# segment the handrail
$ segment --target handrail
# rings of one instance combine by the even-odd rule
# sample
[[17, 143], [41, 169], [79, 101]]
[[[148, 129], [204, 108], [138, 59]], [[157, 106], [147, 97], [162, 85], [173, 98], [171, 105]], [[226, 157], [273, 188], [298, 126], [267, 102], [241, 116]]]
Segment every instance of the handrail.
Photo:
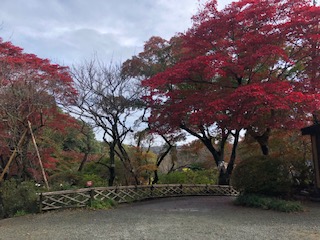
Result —
[[123, 203], [142, 200], [146, 199], [167, 197], [188, 196], [235, 196], [239, 193], [231, 186], [196, 184], [161, 184], [159, 185], [149, 185], [127, 186], [101, 187], [84, 188], [72, 190], [66, 190], [40, 193], [40, 211], [43, 211], [56, 209], [76, 207], [82, 207], [90, 205], [95, 200], [99, 200], [103, 201], [109, 199], [118, 203]]

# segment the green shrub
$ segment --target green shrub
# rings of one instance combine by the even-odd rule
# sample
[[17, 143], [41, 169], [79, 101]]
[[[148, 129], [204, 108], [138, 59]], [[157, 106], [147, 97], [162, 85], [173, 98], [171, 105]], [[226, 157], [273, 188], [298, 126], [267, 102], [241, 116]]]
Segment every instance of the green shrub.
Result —
[[253, 194], [240, 194], [235, 201], [235, 204], [243, 206], [259, 208], [266, 209], [266, 210], [270, 209], [283, 212], [296, 212], [303, 211], [303, 208], [300, 202], [290, 201], [269, 197], [262, 196]]
[[160, 175], [159, 180], [159, 184], [216, 184], [217, 182], [217, 171], [213, 170], [204, 170], [194, 171], [190, 169], [186, 169], [183, 171], [177, 171], [164, 175]]
[[50, 188], [49, 191], [53, 191], [68, 190], [76, 189], [80, 188], [78, 186], [74, 184], [70, 184], [70, 182], [58, 181], [59, 182], [54, 182], [50, 184]]
[[78, 172], [74, 171], [63, 171], [65, 172], [60, 172], [55, 174], [51, 176], [49, 180], [50, 184], [51, 190], [66, 190], [74, 188], [78, 188], [75, 186], [77, 186], [80, 180], [80, 177]]
[[273, 196], [286, 195], [291, 192], [292, 180], [290, 177], [289, 165], [284, 161], [280, 159], [267, 156], [261, 156], [257, 157], [253, 157], [246, 160], [237, 165], [232, 175], [231, 183], [236, 189], [242, 193], [253, 193]]
[[91, 203], [91, 204], [90, 208], [95, 209], [109, 209], [115, 206], [116, 206], [116, 202], [112, 201], [114, 200], [108, 199], [104, 199], [106, 200], [93, 200]]
[[181, 172], [173, 172], [166, 175], [165, 174], [161, 174], [159, 177], [159, 184], [175, 184], [173, 183], [179, 184], [183, 184], [187, 183], [187, 177], [185, 173]]
[[107, 186], [107, 180], [102, 178], [99, 176], [95, 174], [79, 174], [80, 178], [78, 179], [80, 179], [78, 183], [79, 187], [85, 187], [87, 182], [88, 181], [92, 181], [93, 184], [92, 187], [103, 187]]
[[62, 172], [54, 175], [50, 177], [51, 190], [66, 190], [86, 187], [87, 180], [88, 181], [92, 181], [93, 183], [93, 187], [107, 186], [107, 180], [103, 178], [96, 174], [90, 173], [91, 174], [76, 171], [74, 172], [69, 171], [65, 172]]
[[1, 214], [0, 212], [1, 217], [11, 217], [17, 214], [21, 214], [22, 212], [27, 213], [34, 213], [38, 211], [38, 206], [37, 202], [38, 198], [37, 194], [37, 187], [35, 186], [35, 182], [31, 181], [19, 182], [13, 179], [3, 182], [0, 188], [1, 208], [0, 207]]
[[295, 157], [297, 158], [292, 158], [290, 159], [291, 167], [291, 169], [290, 167], [293, 183], [293, 188], [295, 188], [295, 190], [300, 191], [304, 189], [309, 189], [310, 187], [311, 189], [314, 184], [314, 177], [313, 168], [311, 164], [306, 161], [302, 158], [299, 158]]
[[[109, 165], [109, 161], [110, 162], [108, 158], [105, 158], [101, 160], [101, 163], [103, 164], [97, 164], [97, 162], [94, 162], [94, 161], [86, 163], [83, 169], [82, 173], [87, 174], [94, 174], [102, 177], [103, 178], [107, 178], [109, 173], [108, 172], [108, 168], [105, 166]], [[118, 163], [117, 161], [116, 166], [121, 165], [123, 164], [120, 162]]]
[[25, 210], [18, 210], [14, 215], [14, 217], [24, 216], [28, 214]]

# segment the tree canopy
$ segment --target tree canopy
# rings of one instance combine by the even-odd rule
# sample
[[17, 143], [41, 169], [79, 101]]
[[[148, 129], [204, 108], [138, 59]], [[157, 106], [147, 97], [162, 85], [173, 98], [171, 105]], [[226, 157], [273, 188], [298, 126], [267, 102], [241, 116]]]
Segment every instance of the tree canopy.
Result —
[[[268, 1], [254, 0], [242, 0], [228, 5], [221, 11], [217, 9], [217, 1], [211, 0], [193, 18], [193, 27], [173, 38], [177, 44], [155, 38], [147, 42], [144, 52], [133, 58], [126, 66], [137, 65], [141, 76], [145, 76], [143, 83], [150, 91], [145, 98], [152, 110], [149, 120], [161, 131], [171, 129], [171, 131], [181, 128], [202, 140], [211, 151], [218, 166], [224, 161], [223, 146], [229, 136], [233, 136], [236, 149], [240, 129], [245, 129], [258, 141], [264, 154], [268, 154], [267, 143], [271, 128], [298, 128], [308, 123], [319, 109], [319, 62], [320, 32], [319, 28], [320, 8], [314, 5], [308, 0], [272, 0]], [[218, 135], [221, 141], [220, 150], [213, 146], [212, 142]], [[161, 44], [153, 45], [153, 56], [148, 46], [155, 41]], [[159, 50], [167, 58], [158, 58]], [[153, 70], [146, 74], [146, 66]], [[152, 61], [146, 61], [152, 56]], [[155, 74], [154, 69], [160, 70]], [[168, 58], [172, 61], [163, 61]]]
[[[236, 129], [244, 128], [289, 127], [297, 127], [315, 110], [319, 107], [317, 102], [319, 69], [319, 7], [310, 6], [310, 1], [247, 1], [243, 0], [231, 4], [221, 11], [216, 10], [216, 1], [209, 1], [205, 6], [194, 18], [193, 27], [180, 37], [183, 41], [183, 57], [174, 66], [163, 71], [148, 79], [143, 83], [149, 88], [151, 92], [148, 98], [153, 107], [152, 121], [165, 122], [169, 121], [174, 125], [185, 124], [197, 126], [204, 124], [218, 124], [221, 128]], [[161, 108], [154, 106], [161, 105]]]
[[[69, 125], [67, 123], [73, 124], [73, 119], [59, 110], [58, 103], [70, 103], [72, 95], [76, 95], [76, 91], [73, 87], [73, 81], [68, 72], [68, 68], [56, 64], [52, 64], [49, 60], [40, 58], [33, 54], [24, 53], [22, 49], [9, 42], [5, 42], [0, 39], [0, 149], [1, 167], [3, 167], [10, 155], [12, 150], [17, 148], [19, 140], [21, 144], [15, 163], [17, 171], [14, 173], [23, 178], [26, 178], [31, 175], [32, 165], [29, 149], [29, 145], [31, 138], [29, 133], [22, 137], [28, 128], [28, 122], [30, 122], [34, 131], [38, 131], [44, 126], [62, 130]], [[50, 162], [50, 158], [48, 158], [48, 165]]]

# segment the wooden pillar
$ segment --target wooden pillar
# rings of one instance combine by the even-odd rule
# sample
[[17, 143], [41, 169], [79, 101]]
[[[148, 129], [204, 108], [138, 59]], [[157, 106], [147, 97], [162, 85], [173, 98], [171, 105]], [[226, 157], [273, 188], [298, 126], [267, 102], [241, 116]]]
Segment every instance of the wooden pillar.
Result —
[[311, 135], [312, 148], [313, 162], [315, 178], [315, 185], [317, 193], [320, 193], [320, 136], [318, 135]]
[[316, 193], [319, 197], [320, 195], [320, 124], [317, 124], [301, 129], [302, 133], [302, 135], [309, 135], [311, 136], [312, 148], [313, 164], [314, 170], [315, 190]]

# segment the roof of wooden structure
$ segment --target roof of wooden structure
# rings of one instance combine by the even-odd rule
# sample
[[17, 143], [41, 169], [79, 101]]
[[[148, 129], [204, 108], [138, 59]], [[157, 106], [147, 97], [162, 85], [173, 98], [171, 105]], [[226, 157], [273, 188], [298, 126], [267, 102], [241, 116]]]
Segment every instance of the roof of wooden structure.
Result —
[[314, 124], [316, 125], [309, 126], [301, 129], [302, 135], [320, 135], [320, 124]]

